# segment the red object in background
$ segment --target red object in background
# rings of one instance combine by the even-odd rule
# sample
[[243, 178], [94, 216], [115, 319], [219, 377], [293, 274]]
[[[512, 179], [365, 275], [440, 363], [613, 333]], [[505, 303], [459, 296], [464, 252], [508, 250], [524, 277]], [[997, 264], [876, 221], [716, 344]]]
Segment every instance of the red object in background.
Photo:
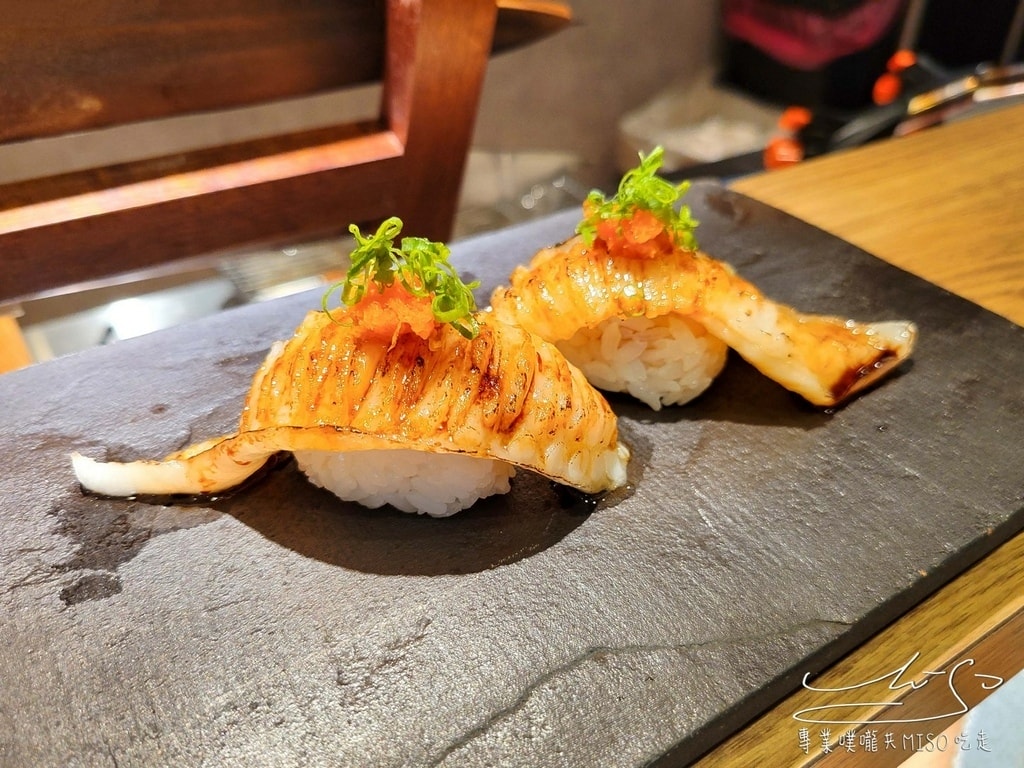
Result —
[[872, 90], [872, 100], [877, 105], [884, 105], [893, 102], [900, 94], [902, 90], [902, 82], [899, 76], [891, 72], [884, 72], [876, 81]]
[[767, 144], [763, 154], [763, 162], [766, 169], [771, 170], [795, 164], [804, 159], [804, 147], [797, 139], [787, 136], [773, 137]]
[[887, 70], [891, 73], [897, 74], [913, 66], [917, 63], [917, 55], [914, 51], [905, 49], [900, 49], [892, 54], [887, 63]]
[[813, 118], [812, 112], [808, 108], [800, 106], [789, 106], [783, 112], [778, 121], [779, 127], [789, 132], [796, 132], [808, 126], [811, 122]]
[[799, 132], [808, 126], [813, 119], [813, 114], [808, 108], [800, 106], [790, 106], [785, 109], [778, 119], [778, 124], [783, 133], [769, 140], [763, 152], [763, 163], [765, 168], [770, 170], [783, 167], [797, 163], [803, 160], [805, 156], [805, 149], [802, 141], [798, 138]]
[[902, 73], [916, 65], [918, 60], [915, 52], [905, 49], [901, 49], [894, 52], [887, 62], [886, 71], [876, 80], [872, 93], [873, 102], [877, 105], [884, 105], [895, 101], [903, 90], [903, 80]]
[[884, 35], [904, 6], [904, 0], [866, 0], [850, 10], [830, 14], [793, 7], [770, 0], [723, 0], [722, 13], [724, 30], [728, 35], [751, 44], [783, 64], [802, 70], [817, 69], [841, 57], [870, 47]]

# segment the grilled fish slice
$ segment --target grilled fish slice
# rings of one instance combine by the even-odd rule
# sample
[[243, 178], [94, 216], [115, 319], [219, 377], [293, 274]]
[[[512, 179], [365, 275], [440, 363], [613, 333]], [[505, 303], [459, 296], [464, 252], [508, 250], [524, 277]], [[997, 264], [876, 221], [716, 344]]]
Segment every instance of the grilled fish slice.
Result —
[[426, 339], [408, 332], [389, 340], [368, 336], [352, 325], [332, 320], [325, 311], [310, 312], [290, 340], [275, 344], [253, 379], [236, 434], [191, 446], [160, 461], [100, 462], [75, 453], [72, 464], [82, 485], [95, 492], [113, 496], [217, 493], [240, 484], [280, 451], [349, 451], [407, 449], [494, 459], [533, 471], [590, 494], [624, 485], [629, 451], [618, 439], [617, 419], [603, 398], [553, 346], [518, 327], [500, 322], [479, 312], [480, 334], [470, 341], [448, 324], [439, 325]]
[[699, 324], [774, 381], [821, 407], [838, 405], [894, 370], [913, 350], [917, 329], [913, 323], [904, 321], [865, 323], [832, 316], [806, 314], [769, 299], [728, 265], [701, 252], [675, 246], [662, 239], [641, 256], [627, 249], [609, 248], [599, 239], [590, 247], [578, 235], [560, 245], [539, 251], [528, 266], [516, 267], [508, 286], [495, 290], [490, 303], [498, 320], [520, 324], [529, 331], [554, 343], [569, 339], [581, 329], [594, 328], [611, 319], [643, 316], [652, 319], [675, 313]]

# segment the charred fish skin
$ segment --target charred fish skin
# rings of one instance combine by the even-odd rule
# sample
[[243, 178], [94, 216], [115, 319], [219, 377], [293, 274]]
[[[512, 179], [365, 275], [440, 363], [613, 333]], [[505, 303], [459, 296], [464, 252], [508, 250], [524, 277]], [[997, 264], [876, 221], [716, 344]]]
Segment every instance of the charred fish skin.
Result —
[[333, 321], [326, 312], [312, 311], [287, 342], [275, 345], [254, 377], [235, 434], [198, 444], [158, 461], [102, 462], [77, 454], [72, 457], [75, 474], [85, 488], [109, 496], [215, 493], [235, 486], [260, 469], [270, 457], [282, 451], [343, 451], [412, 449], [496, 459], [536, 472], [590, 494], [625, 485], [629, 449], [619, 441], [616, 417], [604, 399], [554, 347], [517, 326], [509, 326], [481, 312], [479, 336], [470, 340], [448, 325], [440, 325], [428, 339], [405, 333], [394, 342], [370, 341], [354, 327]]
[[[346, 326], [331, 322], [323, 313], [312, 312], [280, 354], [257, 372], [240, 425], [242, 433], [285, 422], [295, 428], [330, 427], [374, 437], [398, 446], [499, 458], [578, 487], [602, 485], [589, 477], [607, 452], [618, 453], [617, 419], [605, 400], [551, 344], [517, 326], [503, 323], [483, 312], [479, 316], [480, 334], [471, 341], [445, 325], [426, 340], [409, 334], [392, 346], [370, 343]], [[557, 457], [565, 453], [564, 468]]]
[[[578, 364], [606, 363], [615, 341], [591, 352], [595, 328], [636, 319], [683, 318], [684, 325], [648, 341], [670, 346], [675, 355], [692, 355], [685, 342], [700, 335], [686, 331], [699, 328], [738, 353], [766, 376], [818, 406], [835, 407], [888, 374], [911, 354], [917, 337], [917, 326], [907, 321], [868, 323], [830, 316], [807, 314], [768, 298], [729, 265], [700, 251], [695, 234], [698, 223], [682, 200], [689, 182], [673, 183], [657, 175], [665, 152], [658, 146], [622, 177], [616, 193], [610, 198], [595, 189], [584, 200], [577, 234], [559, 245], [539, 250], [528, 265], [515, 268], [508, 285], [495, 290], [490, 301], [497, 318], [517, 324], [554, 343], [569, 342]], [[723, 348], [701, 342], [705, 369], [698, 378], [670, 395], [676, 403], [698, 394], [721, 369]], [[659, 355], [642, 358], [638, 375], [620, 380], [620, 391], [631, 391], [659, 361]], [[661, 398], [651, 394], [640, 398], [659, 408]]]
[[[84, 488], [101, 494], [158, 496], [210, 494], [238, 486], [280, 452], [291, 452], [308, 479], [341, 497], [373, 507], [389, 504], [402, 510], [446, 517], [489, 495], [507, 492], [516, 467], [525, 468], [589, 494], [624, 486], [630, 450], [618, 440], [617, 418], [603, 398], [552, 344], [478, 311], [472, 291], [479, 284], [463, 282], [449, 260], [447, 245], [420, 237], [401, 237], [402, 221], [393, 216], [365, 236], [354, 223], [349, 229], [356, 243], [344, 279], [326, 289], [319, 311], [310, 311], [290, 339], [274, 343], [252, 380], [235, 434], [191, 446], [159, 461], [100, 462], [75, 453], [72, 468]], [[418, 467], [412, 474], [396, 472], [392, 457], [405, 468]], [[329, 307], [336, 293], [341, 307]]]
[[557, 246], [539, 251], [528, 266], [516, 268], [508, 284], [495, 290], [490, 301], [497, 318], [521, 326], [553, 343], [571, 338], [581, 328], [592, 328], [609, 320], [641, 316], [653, 318], [674, 314], [692, 319], [739, 354], [763, 374], [817, 406], [828, 407], [839, 405], [891, 372], [912, 353], [918, 333], [915, 324], [908, 321], [860, 322], [836, 316], [806, 314], [766, 297], [755, 285], [739, 276], [732, 267], [702, 252], [664, 245], [654, 257], [648, 253], [640, 259], [627, 251], [607, 249], [600, 241], [589, 246], [578, 235]]

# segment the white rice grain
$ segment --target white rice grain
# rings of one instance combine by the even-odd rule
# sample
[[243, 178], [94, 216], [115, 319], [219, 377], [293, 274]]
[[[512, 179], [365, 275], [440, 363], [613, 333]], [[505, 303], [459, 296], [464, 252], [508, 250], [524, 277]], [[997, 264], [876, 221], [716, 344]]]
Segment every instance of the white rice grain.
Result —
[[640, 317], [624, 319], [613, 318], [593, 328], [582, 329], [571, 338], [557, 345], [569, 361], [578, 367], [595, 387], [606, 391], [627, 392], [657, 411], [664, 405], [676, 405], [686, 403], [704, 392], [725, 365], [728, 349], [724, 343], [708, 333], [702, 325], [677, 313], [654, 318]]
[[440, 517], [449, 516], [490, 495], [508, 492], [515, 469], [512, 465], [501, 461], [459, 454], [439, 453], [406, 449], [342, 452], [316, 451], [295, 451], [295, 457], [299, 467], [315, 485], [325, 488], [344, 500], [357, 502], [373, 509], [388, 504], [402, 511]]

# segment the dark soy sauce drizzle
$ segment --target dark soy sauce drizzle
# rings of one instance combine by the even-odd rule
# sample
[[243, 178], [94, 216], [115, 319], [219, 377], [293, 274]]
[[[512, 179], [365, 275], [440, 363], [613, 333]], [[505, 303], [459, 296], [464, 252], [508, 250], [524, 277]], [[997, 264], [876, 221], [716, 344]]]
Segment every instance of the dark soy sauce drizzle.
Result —
[[551, 486], [556, 495], [561, 509], [578, 514], [590, 514], [595, 510], [603, 494], [592, 494], [584, 492], [572, 487], [552, 481]]

